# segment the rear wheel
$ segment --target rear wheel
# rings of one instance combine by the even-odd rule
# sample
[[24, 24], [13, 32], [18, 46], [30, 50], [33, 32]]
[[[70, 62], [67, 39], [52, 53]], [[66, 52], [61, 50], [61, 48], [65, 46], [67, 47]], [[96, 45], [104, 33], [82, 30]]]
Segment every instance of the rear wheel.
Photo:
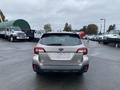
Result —
[[104, 45], [107, 45], [109, 43], [107, 42], [103, 42]]
[[32, 65], [34, 72], [36, 72], [37, 75], [39, 75], [43, 74], [43, 71], [35, 64]]
[[40, 70], [35, 72], [37, 73], [35, 74], [39, 75], [43, 75], [43, 71]]
[[79, 71], [75, 74], [82, 76], [84, 73], [84, 71], [82, 70], [80, 71]]
[[12, 36], [10, 36], [9, 40], [11, 41], [9, 42], [14, 42], [14, 37]]
[[86, 72], [88, 71], [89, 65], [89, 64], [85, 65], [84, 65], [82, 69], [78, 72], [77, 73], [78, 75], [82, 75]]

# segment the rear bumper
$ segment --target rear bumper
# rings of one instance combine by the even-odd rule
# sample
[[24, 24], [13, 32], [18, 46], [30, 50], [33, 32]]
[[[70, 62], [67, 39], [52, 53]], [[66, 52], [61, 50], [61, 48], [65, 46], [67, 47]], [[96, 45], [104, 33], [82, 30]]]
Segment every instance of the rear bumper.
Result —
[[89, 63], [87, 55], [86, 55], [84, 56], [83, 57], [83, 62], [79, 63], [81, 64], [73, 65], [43, 65], [43, 64], [39, 62], [38, 57], [39, 56], [34, 56], [33, 59], [33, 63], [35, 66], [36, 64], [39, 70], [48, 71], [74, 71], [72, 72], [76, 71], [80, 71], [84, 66], [89, 65]]
[[82, 66], [83, 65], [75, 65], [77, 66], [73, 65], [75, 66], [40, 66], [39, 69], [41, 70], [48, 71], [46, 70], [51, 71], [76, 71], [81, 70]]

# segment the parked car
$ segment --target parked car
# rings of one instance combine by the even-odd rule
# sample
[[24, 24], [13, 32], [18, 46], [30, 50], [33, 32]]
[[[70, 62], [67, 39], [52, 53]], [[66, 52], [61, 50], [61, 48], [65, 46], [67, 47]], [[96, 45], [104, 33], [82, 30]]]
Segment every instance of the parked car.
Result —
[[50, 32], [52, 33], [45, 33], [41, 36], [40, 40], [34, 49], [33, 64], [32, 62], [33, 69], [37, 74], [41, 74], [45, 72], [75, 72], [79, 74], [83, 74], [83, 73], [88, 71], [89, 66], [89, 62], [87, 54], [88, 54], [88, 50], [81, 41], [79, 35], [71, 32], [66, 32], [54, 33]]
[[104, 42], [103, 41], [104, 34], [100, 35], [97, 35], [96, 40], [96, 41], [100, 42]]
[[96, 41], [97, 39], [97, 35], [93, 35], [93, 37], [91, 39], [92, 41]]
[[108, 34], [104, 35], [104, 36], [103, 40], [104, 38], [103, 43], [105, 44], [112, 43], [116, 43], [114, 44], [119, 43], [120, 43], [120, 30], [112, 30], [114, 31], [110, 31]]
[[34, 39], [37, 43], [38, 42], [42, 34], [45, 33], [44, 30], [34, 30]]
[[94, 37], [94, 35], [89, 35], [86, 37], [90, 40], [92, 40]]

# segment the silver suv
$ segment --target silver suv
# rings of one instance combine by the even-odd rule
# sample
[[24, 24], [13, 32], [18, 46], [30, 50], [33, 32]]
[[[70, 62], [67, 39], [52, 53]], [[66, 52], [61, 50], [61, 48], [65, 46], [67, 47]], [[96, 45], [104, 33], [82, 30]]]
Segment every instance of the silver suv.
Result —
[[33, 62], [32, 67], [33, 65], [33, 70], [38, 74], [42, 74], [44, 72], [75, 72], [79, 74], [83, 74], [83, 73], [88, 71], [89, 65], [88, 57], [87, 55], [88, 51], [86, 47], [83, 44], [80, 39], [79, 35], [71, 32], [62, 32], [60, 33], [46, 33], [41, 36], [40, 40], [34, 49], [34, 53]]

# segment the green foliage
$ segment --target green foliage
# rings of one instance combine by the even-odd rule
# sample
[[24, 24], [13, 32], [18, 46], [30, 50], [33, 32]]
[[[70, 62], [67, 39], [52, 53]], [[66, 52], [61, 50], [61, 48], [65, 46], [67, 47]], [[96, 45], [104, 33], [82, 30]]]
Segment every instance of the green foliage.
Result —
[[98, 34], [98, 35], [102, 35], [102, 34], [101, 30]]
[[67, 31], [68, 29], [68, 23], [66, 23], [63, 31]]
[[95, 33], [95, 36], [98, 32], [98, 28], [97, 25], [93, 24], [89, 24], [88, 26], [83, 26], [82, 30], [81, 28], [80, 31], [84, 31], [86, 34], [90, 35], [94, 35]]
[[90, 35], [94, 35], [95, 33], [95, 36], [98, 32], [98, 28], [97, 25], [93, 24], [89, 24], [87, 28], [87, 29], [86, 33]]
[[70, 32], [72, 31], [72, 27], [71, 24], [66, 23], [63, 31]]
[[87, 26], [83, 26], [83, 28], [79, 30], [82, 31], [86, 32], [87, 30]]
[[44, 27], [45, 32], [51, 32], [52, 30], [51, 25], [49, 24], [45, 24]]
[[72, 30], [72, 32], [80, 32], [80, 30], [74, 29], [76, 30]]
[[116, 29], [116, 25], [114, 24], [112, 25], [110, 25], [107, 31], [108, 32], [109, 32]]
[[[5, 21], [5, 17], [2, 11], [0, 9], [0, 22]], [[1, 19], [2, 19], [2, 20], [1, 21]]]

